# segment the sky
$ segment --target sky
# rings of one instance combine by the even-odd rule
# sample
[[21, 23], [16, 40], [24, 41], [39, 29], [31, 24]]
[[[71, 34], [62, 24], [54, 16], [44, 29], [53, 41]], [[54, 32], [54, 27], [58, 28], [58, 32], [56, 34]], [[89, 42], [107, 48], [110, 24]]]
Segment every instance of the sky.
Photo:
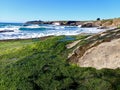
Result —
[[96, 20], [96, 18], [106, 19], [109, 18], [113, 18], [120, 17], [120, 0], [0, 0], [0, 22], [24, 22], [34, 20], [52, 21], [53, 20]]

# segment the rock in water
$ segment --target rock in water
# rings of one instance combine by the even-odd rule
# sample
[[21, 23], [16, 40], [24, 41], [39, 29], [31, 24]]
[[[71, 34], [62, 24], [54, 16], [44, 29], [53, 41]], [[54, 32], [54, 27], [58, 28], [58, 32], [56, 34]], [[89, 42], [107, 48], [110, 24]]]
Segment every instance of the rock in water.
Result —
[[95, 26], [93, 22], [87, 22], [81, 25], [82, 28], [86, 28], [95, 27]]
[[14, 30], [0, 30], [0, 33], [9, 32], [14, 32]]

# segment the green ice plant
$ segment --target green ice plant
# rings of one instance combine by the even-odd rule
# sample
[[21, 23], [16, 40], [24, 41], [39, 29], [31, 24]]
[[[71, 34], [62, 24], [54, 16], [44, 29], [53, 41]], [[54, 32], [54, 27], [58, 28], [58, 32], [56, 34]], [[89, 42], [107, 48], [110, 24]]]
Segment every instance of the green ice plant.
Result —
[[[49, 38], [45, 40], [21, 40], [15, 41], [17, 40], [9, 41], [1, 41], [0, 44], [0, 90], [119, 90], [120, 88], [120, 84], [119, 86], [120, 80], [120, 69], [113, 70], [109, 69], [95, 70], [97, 69], [91, 68], [86, 68], [78, 67], [77, 65], [67, 62], [67, 58], [69, 51], [66, 47], [67, 44], [74, 41], [75, 40], [68, 41], [64, 41], [62, 40], [66, 37], [64, 36], [55, 36]], [[79, 36], [77, 37], [71, 36], [77, 39], [84, 39]], [[83, 43], [81, 42], [80, 46]]]

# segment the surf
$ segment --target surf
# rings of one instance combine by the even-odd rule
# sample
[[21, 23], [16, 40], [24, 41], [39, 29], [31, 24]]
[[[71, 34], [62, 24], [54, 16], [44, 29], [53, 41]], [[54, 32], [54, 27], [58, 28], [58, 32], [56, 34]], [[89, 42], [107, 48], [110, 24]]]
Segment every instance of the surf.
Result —
[[25, 26], [21, 23], [22, 24], [14, 23], [0, 23], [0, 40], [13, 39], [22, 39], [33, 38], [37, 38], [47, 36], [54, 35], [52, 36], [67, 35], [77, 35], [83, 33], [97, 33], [103, 31], [102, 29], [92, 28], [82, 28], [79, 26], [68, 26], [52, 25], [47, 24], [45, 25], [29, 25]]

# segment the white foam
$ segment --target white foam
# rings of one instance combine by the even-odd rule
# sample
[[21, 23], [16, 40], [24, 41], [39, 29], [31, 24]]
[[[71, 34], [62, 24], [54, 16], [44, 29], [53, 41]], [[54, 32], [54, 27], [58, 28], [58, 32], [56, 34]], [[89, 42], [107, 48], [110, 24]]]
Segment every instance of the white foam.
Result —
[[83, 33], [97, 33], [103, 31], [105, 31], [105, 29], [101, 29], [93, 28], [81, 28]]
[[[57, 26], [53, 25], [43, 26], [36, 25], [32, 25], [30, 26], [7, 26], [0, 28], [0, 30], [14, 30], [14, 32], [6, 32], [0, 33], [0, 40], [9, 39], [23, 39], [32, 38], [36, 38], [46, 36], [53, 35], [57, 36], [62, 35], [77, 35], [81, 33], [97, 33], [105, 30], [101, 29], [93, 28], [82, 28], [75, 26]], [[40, 31], [40, 30], [38, 31], [34, 31], [36, 30], [31, 31], [27, 30], [28, 31], [22, 30], [23, 31], [18, 30], [21, 28], [34, 28], [32, 29], [37, 28], [46, 28], [46, 30]]]
[[78, 25], [78, 26], [80, 29], [82, 25]]
[[9, 30], [10, 32], [10, 30], [15, 32], [19, 32], [19, 30], [20, 26], [13, 26], [9, 25], [11, 26], [7, 26], [0, 28], [0, 31], [4, 31]]
[[40, 28], [40, 26], [38, 25], [32, 25], [28, 26], [23, 26], [23, 28]]
[[61, 26], [51, 25], [43, 26], [35, 25], [32, 25], [28, 26], [22, 26], [21, 28], [34, 29], [39, 28], [39, 29], [41, 28], [44, 29], [42, 28], [52, 30], [64, 29], [65, 27], [66, 26]]

